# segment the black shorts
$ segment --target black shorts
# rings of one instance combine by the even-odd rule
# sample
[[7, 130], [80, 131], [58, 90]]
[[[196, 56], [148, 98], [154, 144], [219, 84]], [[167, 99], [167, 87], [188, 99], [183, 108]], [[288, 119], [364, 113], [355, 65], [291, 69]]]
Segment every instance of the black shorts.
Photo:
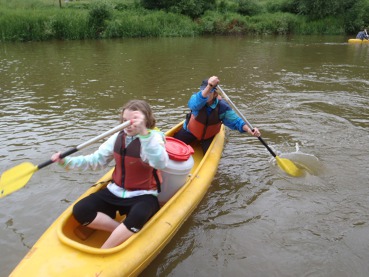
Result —
[[88, 225], [94, 220], [98, 212], [103, 213], [114, 219], [118, 210], [121, 215], [126, 214], [126, 217], [123, 223], [128, 229], [135, 233], [139, 231], [143, 226], [160, 208], [157, 197], [153, 195], [145, 195], [128, 198], [120, 198], [111, 193], [107, 188], [105, 188], [82, 199], [73, 206], [73, 214], [77, 221], [83, 225]]

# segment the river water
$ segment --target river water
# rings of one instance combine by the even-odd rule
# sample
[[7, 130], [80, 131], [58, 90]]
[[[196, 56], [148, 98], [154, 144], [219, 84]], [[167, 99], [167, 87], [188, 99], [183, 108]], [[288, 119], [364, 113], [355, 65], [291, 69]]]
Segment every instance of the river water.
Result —
[[[275, 165], [271, 155], [256, 138], [227, 130], [227, 140], [217, 174], [207, 195], [170, 243], [141, 276], [367, 276], [369, 271], [369, 188], [368, 184], [369, 156], [369, 94], [369, 45], [348, 45], [345, 37], [289, 37], [267, 38], [225, 37], [203, 37], [199, 38], [176, 38], [16, 43], [0, 43], [0, 173], [26, 161], [38, 164], [49, 159], [52, 153], [69, 149], [117, 125], [120, 108], [129, 99], [146, 99], [152, 106], [160, 128], [165, 131], [184, 117], [188, 98], [199, 86], [203, 78], [215, 75], [219, 76], [222, 87], [250, 122], [261, 130], [263, 138], [282, 157], [288, 157], [306, 168], [306, 174], [301, 178], [289, 177]], [[36, 172], [24, 188], [0, 200], [0, 260], [1, 276], [7, 276], [47, 228], [65, 208], [105, 172], [67, 172], [54, 164]], [[97, 144], [79, 152], [86, 154], [97, 148]]]

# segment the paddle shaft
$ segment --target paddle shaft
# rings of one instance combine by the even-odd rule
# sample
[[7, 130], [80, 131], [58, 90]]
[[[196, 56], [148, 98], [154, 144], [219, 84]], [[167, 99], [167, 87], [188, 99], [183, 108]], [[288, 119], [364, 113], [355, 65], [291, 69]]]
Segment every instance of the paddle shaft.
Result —
[[[217, 85], [226, 101], [227, 101], [232, 108], [232, 109], [236, 111], [236, 112], [244, 121], [252, 131], [254, 130], [253, 126], [251, 124], [241, 112], [235, 105], [232, 101], [223, 90], [220, 85]], [[261, 136], [258, 136], [259, 141], [264, 145], [273, 157], [276, 157], [276, 155], [274, 152], [263, 139]]]
[[[121, 124], [108, 131], [101, 134], [79, 145], [60, 154], [61, 159], [66, 157], [90, 145], [100, 140], [101, 139], [113, 134], [127, 127], [131, 124], [131, 121], [126, 121]], [[55, 162], [51, 159], [49, 160], [38, 165], [37, 164], [37, 169], [40, 169], [45, 167]]]

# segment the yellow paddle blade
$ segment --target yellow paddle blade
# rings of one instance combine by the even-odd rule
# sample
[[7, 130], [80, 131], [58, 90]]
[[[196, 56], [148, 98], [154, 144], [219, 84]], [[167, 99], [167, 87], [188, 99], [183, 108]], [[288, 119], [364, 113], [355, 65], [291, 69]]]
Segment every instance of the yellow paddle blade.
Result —
[[285, 158], [281, 158], [277, 156], [275, 156], [278, 166], [288, 174], [295, 177], [301, 176], [303, 173], [303, 171], [296, 166], [293, 162]]
[[0, 198], [4, 197], [21, 188], [24, 187], [29, 180], [32, 176], [34, 172], [38, 170], [38, 167], [29, 162], [25, 162], [6, 171], [1, 175], [0, 180]]

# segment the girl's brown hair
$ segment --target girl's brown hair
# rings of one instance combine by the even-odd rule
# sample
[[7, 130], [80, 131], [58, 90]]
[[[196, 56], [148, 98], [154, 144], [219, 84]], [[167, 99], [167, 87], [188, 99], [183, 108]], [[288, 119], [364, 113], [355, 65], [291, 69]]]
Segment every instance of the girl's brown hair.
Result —
[[155, 128], [156, 122], [156, 120], [153, 115], [151, 108], [147, 102], [143, 100], [132, 100], [130, 101], [124, 105], [121, 113], [120, 120], [121, 124], [123, 121], [123, 114], [125, 110], [137, 111], [141, 111], [144, 115], [146, 119], [146, 128], [151, 129]]

